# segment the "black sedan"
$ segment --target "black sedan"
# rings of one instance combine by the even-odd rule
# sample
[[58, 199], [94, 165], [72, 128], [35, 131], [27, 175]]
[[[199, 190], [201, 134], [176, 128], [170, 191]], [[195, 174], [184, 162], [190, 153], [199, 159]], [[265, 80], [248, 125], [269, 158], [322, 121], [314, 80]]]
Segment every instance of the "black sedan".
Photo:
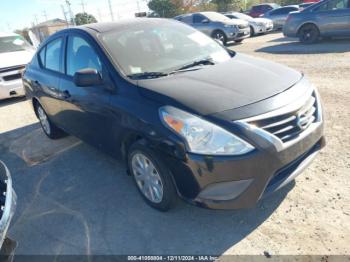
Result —
[[47, 136], [54, 139], [71, 134], [125, 161], [138, 189], [146, 202], [153, 207], [163, 211], [172, 208], [178, 197], [204, 207], [223, 209], [252, 207], [264, 196], [284, 186], [302, 172], [324, 145], [322, 109], [318, 92], [301, 73], [284, 66], [233, 52], [200, 32], [180, 22], [162, 19], [139, 19], [113, 23], [99, 23], [63, 30], [51, 36], [43, 43], [26, 69], [23, 77], [26, 93]]

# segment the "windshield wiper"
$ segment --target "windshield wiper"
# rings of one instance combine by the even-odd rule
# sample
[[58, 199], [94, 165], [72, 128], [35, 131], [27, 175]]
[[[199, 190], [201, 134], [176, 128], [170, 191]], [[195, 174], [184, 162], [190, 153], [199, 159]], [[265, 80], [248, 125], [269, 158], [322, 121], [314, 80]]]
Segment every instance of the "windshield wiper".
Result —
[[137, 73], [128, 75], [126, 75], [132, 79], [149, 79], [161, 77], [166, 76], [169, 74], [162, 72], [143, 72], [141, 73]]
[[215, 64], [212, 58], [203, 58], [205, 59], [196, 60], [188, 64], [184, 65], [181, 67], [173, 71], [174, 72], [175, 72], [183, 70], [194, 67], [200, 65], [215, 65]]

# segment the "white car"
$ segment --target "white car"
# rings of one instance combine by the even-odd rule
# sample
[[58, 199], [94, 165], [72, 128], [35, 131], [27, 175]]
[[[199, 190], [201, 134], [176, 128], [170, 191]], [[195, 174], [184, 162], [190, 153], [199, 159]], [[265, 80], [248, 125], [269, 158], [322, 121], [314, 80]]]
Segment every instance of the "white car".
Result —
[[248, 15], [242, 13], [236, 12], [230, 12], [223, 14], [227, 17], [233, 19], [239, 19], [244, 20], [248, 22], [250, 27], [250, 35], [253, 36], [259, 34], [263, 34], [272, 31], [274, 27], [273, 26], [273, 21], [269, 19], [263, 18], [254, 18]]
[[12, 97], [23, 96], [25, 95], [22, 81], [21, 76], [22, 71], [27, 63], [31, 60], [36, 50], [21, 36], [16, 34], [10, 33], [0, 33], [0, 100]]

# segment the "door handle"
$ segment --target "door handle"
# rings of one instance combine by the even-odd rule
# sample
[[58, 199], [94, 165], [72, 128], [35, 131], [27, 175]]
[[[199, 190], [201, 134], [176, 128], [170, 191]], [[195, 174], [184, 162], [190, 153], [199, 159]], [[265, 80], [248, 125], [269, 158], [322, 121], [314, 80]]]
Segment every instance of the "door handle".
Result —
[[62, 92], [62, 97], [65, 99], [67, 99], [71, 97], [71, 96], [68, 90], [66, 90]]

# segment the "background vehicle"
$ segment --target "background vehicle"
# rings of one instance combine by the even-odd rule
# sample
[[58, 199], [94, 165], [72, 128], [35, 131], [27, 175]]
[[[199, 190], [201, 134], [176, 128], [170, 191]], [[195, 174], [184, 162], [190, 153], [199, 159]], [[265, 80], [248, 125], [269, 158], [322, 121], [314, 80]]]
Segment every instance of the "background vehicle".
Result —
[[239, 19], [244, 20], [248, 22], [250, 27], [250, 35], [253, 36], [257, 34], [261, 34], [269, 32], [273, 30], [273, 24], [272, 20], [264, 18], [253, 18], [245, 14], [237, 12], [230, 12], [223, 14], [227, 17], [231, 19]]
[[309, 2], [300, 4], [299, 5], [300, 10], [302, 10], [316, 3], [317, 2]]
[[[0, 245], [1, 249], [0, 256], [7, 255], [13, 251], [16, 246], [12, 240], [6, 240], [6, 235], [11, 221], [15, 211], [16, 205], [16, 200], [17, 198], [12, 186], [12, 180], [11, 175], [8, 169], [2, 161], [0, 161], [0, 207], [1, 205], [0, 214]], [[6, 241], [6, 243], [3, 242]]]
[[247, 14], [252, 17], [255, 18], [259, 17], [267, 12], [280, 7], [280, 5], [273, 3], [265, 3], [263, 4], [255, 5], [249, 10]]
[[21, 77], [21, 73], [25, 66], [31, 59], [35, 51], [33, 47], [21, 36], [16, 34], [8, 33], [0, 33], [0, 100], [2, 99], [19, 96], [24, 96], [24, 91], [22, 82]]
[[350, 0], [324, 0], [305, 9], [303, 11], [291, 13], [288, 17], [286, 24], [283, 30], [284, 35], [290, 37], [299, 37], [300, 41], [308, 44], [316, 42], [321, 37], [346, 37], [350, 36]]
[[263, 15], [262, 17], [267, 18], [272, 20], [274, 25], [274, 29], [278, 30], [282, 29], [290, 12], [299, 11], [299, 6], [295, 5], [287, 6], [275, 9], [268, 12]]
[[195, 13], [183, 15], [175, 17], [176, 20], [183, 22], [210, 36], [215, 39], [221, 42], [225, 45], [229, 41], [241, 42], [245, 38], [250, 37], [250, 28], [248, 22], [238, 19], [233, 20], [219, 13], [215, 12], [202, 12], [198, 13]]
[[67, 133], [72, 134], [104, 151], [120, 157], [125, 161], [141, 195], [149, 205], [160, 210], [166, 210], [172, 207], [179, 195], [190, 202], [204, 207], [226, 209], [254, 206], [261, 197], [277, 190], [291, 181], [310, 163], [324, 145], [322, 110], [318, 92], [301, 73], [284, 66], [230, 51], [199, 31], [176, 21], [165, 19], [140, 18], [114, 23], [99, 23], [63, 30], [51, 36], [43, 43], [32, 61], [26, 68], [23, 78], [27, 94], [46, 135], [51, 138], [57, 138]]

